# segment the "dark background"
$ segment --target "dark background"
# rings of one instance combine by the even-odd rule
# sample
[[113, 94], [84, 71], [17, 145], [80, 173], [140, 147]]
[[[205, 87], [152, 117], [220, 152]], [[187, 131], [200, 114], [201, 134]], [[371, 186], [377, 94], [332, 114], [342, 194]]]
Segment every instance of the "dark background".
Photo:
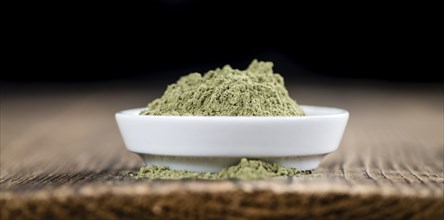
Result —
[[285, 4], [277, 2], [205, 1], [159, 1], [150, 1], [147, 5], [134, 5], [128, 8], [120, 5], [32, 5], [17, 5], [9, 8], [11, 15], [6, 18], [6, 45], [5, 72], [1, 76], [2, 82], [80, 82], [116, 80], [129, 81], [145, 80], [173, 82], [181, 75], [194, 71], [201, 72], [228, 64], [243, 70], [253, 58], [274, 61], [276, 70], [289, 80], [338, 79], [356, 79], [404, 82], [433, 82], [440, 81], [441, 68], [437, 68], [439, 49], [434, 40], [439, 29], [435, 23], [438, 18], [433, 5], [423, 6], [405, 4], [387, 5], [320, 4], [312, 5]]

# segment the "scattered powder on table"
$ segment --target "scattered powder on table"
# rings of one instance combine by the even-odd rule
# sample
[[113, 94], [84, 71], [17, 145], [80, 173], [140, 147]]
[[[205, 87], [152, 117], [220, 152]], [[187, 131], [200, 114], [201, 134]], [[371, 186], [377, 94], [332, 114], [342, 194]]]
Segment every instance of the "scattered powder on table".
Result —
[[273, 62], [260, 62], [254, 59], [246, 70], [233, 69], [228, 64], [221, 69], [211, 70], [203, 75], [199, 73], [192, 73], [186, 76], [181, 77], [176, 83], [169, 85], [163, 96], [148, 104], [147, 109], [141, 112], [142, 115], [163, 115], [194, 116], [303, 116], [304, 112], [298, 105], [289, 95], [284, 83], [283, 77], [279, 74], [273, 72]]
[[150, 179], [200, 179], [211, 180], [234, 179], [264, 179], [273, 177], [292, 176], [296, 176], [310, 174], [312, 171], [300, 171], [294, 168], [286, 168], [275, 163], [269, 163], [264, 161], [242, 158], [239, 164], [223, 169], [221, 171], [214, 173], [202, 173], [180, 170], [172, 170], [167, 167], [150, 165], [140, 168], [139, 172], [131, 175], [137, 179], [141, 179], [145, 178]]

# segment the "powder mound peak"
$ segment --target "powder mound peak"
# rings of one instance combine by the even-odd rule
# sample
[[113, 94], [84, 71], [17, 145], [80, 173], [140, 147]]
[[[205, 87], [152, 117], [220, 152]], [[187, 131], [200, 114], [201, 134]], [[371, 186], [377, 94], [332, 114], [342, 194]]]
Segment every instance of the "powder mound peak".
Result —
[[283, 77], [279, 74], [273, 72], [273, 63], [254, 60], [246, 70], [233, 69], [231, 66], [227, 65], [222, 68], [211, 70], [204, 74], [194, 73], [181, 77], [176, 83], [169, 85], [163, 96], [148, 104], [147, 109], [140, 114], [147, 115], [207, 116], [303, 116], [304, 112], [298, 105], [289, 95], [284, 83]]

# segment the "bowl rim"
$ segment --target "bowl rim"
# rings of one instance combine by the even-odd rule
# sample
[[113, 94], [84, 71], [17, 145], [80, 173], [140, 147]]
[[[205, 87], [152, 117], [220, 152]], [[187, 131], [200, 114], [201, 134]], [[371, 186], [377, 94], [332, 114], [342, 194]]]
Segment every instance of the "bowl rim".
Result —
[[[305, 120], [317, 118], [326, 118], [342, 116], [349, 117], [349, 112], [344, 109], [333, 107], [321, 106], [303, 105], [299, 106], [307, 113], [311, 113], [311, 115], [299, 116], [194, 116], [192, 115], [188, 116], [166, 115], [139, 115], [140, 112], [147, 108], [136, 108], [128, 109], [120, 111], [115, 114], [116, 117], [126, 117], [137, 118], [141, 120], [156, 119], [162, 119], [169, 120], [167, 119], [182, 120], [199, 120], [203, 119], [208, 120], [241, 120], [273, 120]], [[329, 113], [320, 113], [312, 114], [316, 111], [320, 111], [327, 112]]]

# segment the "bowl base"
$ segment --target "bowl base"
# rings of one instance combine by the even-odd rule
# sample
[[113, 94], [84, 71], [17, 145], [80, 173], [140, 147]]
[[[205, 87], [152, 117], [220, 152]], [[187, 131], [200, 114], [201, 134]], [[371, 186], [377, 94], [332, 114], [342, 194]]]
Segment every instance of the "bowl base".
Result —
[[[139, 154], [147, 165], [166, 166], [172, 169], [179, 170], [185, 170], [197, 172], [217, 172], [224, 168], [235, 165], [240, 161], [241, 157], [194, 157], [170, 156], [146, 154]], [[311, 170], [317, 168], [325, 154], [320, 155], [297, 156], [289, 157], [264, 157], [254, 158], [269, 162], [273, 162], [281, 165], [287, 167], [296, 168], [300, 170]]]

